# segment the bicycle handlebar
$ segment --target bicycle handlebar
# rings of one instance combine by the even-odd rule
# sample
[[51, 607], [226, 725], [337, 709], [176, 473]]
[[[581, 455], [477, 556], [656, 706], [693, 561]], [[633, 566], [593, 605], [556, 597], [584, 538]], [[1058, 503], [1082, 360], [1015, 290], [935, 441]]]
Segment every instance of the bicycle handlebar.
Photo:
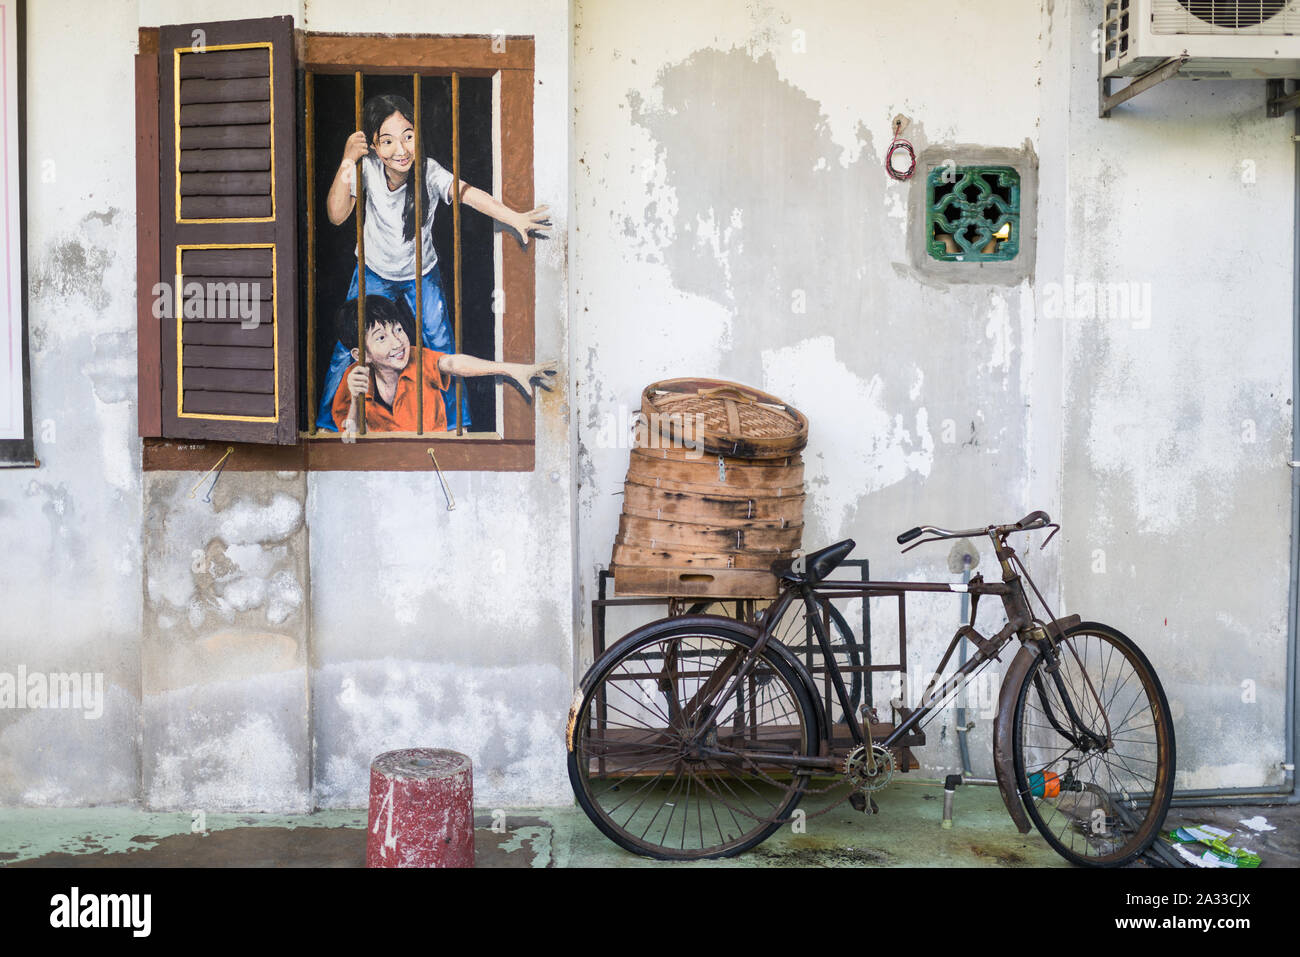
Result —
[[1049, 515], [1045, 511], [1035, 510], [1011, 525], [990, 526], [963, 530], [950, 530], [928, 525], [915, 527], [897, 536], [897, 542], [901, 545], [910, 542], [924, 534], [929, 533], [935, 536], [935, 540], [970, 537], [984, 535], [994, 532], [1005, 533], [1038, 529], [1053, 524]]
[[1037, 510], [1025, 516], [1014, 525], [1018, 530], [1026, 530], [1032, 528], [1039, 528], [1051, 524], [1050, 516], [1044, 511]]

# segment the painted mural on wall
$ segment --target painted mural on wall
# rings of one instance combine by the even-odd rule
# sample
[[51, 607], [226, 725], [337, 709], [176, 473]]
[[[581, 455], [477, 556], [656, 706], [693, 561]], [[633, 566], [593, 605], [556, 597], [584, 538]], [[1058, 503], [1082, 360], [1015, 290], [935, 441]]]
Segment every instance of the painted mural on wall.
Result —
[[[504, 379], [531, 396], [534, 382], [545, 386], [555, 371], [554, 363], [522, 364], [493, 361], [501, 346], [494, 296], [497, 271], [494, 228], [524, 245], [550, 228], [546, 204], [527, 211], [510, 208], [473, 182], [493, 183], [492, 91], [490, 78], [461, 78], [460, 90], [462, 326], [460, 342], [454, 341], [451, 270], [455, 260], [451, 227], [453, 191], [450, 77], [421, 78], [419, 134], [410, 76], [366, 76], [361, 128], [357, 130], [353, 76], [316, 76], [314, 149], [322, 170], [339, 157], [333, 178], [322, 177], [315, 200], [326, 212], [317, 231], [315, 268], [318, 307], [313, 332], [316, 348], [316, 426], [353, 438], [363, 402], [366, 432], [495, 431], [497, 379]], [[358, 169], [364, 198], [362, 244], [356, 243]], [[416, 167], [423, 179], [420, 223], [416, 223]], [[359, 342], [358, 306], [363, 306], [364, 343]], [[458, 409], [455, 376], [463, 379]]]

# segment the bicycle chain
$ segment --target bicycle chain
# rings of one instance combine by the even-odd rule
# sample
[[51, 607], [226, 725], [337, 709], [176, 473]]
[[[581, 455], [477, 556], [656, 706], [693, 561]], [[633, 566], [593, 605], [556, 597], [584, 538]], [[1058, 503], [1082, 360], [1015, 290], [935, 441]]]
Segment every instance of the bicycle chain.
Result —
[[[805, 819], [815, 818], [838, 808], [860, 790], [845, 778], [841, 777], [824, 788], [796, 788], [793, 792], [803, 796], [825, 794], [839, 787], [850, 785], [844, 795], [826, 807], [812, 813], [805, 812]], [[747, 809], [736, 807], [715, 791], [701, 778], [696, 777], [702, 787], [732, 811], [737, 811], [761, 824], [783, 823], [789, 819], [789, 815], [762, 817]], [[719, 749], [729, 751], [747, 763], [753, 765], [752, 771], [767, 783], [781, 789], [784, 785], [772, 778], [743, 754], [719, 745]]]
[[[778, 816], [774, 815], [765, 817], [755, 814], [752, 810], [734, 805], [708, 785], [701, 777], [693, 776], [709, 794], [718, 800], [727, 808], [761, 824], [783, 823], [789, 819], [789, 814]], [[802, 796], [823, 794], [847, 784], [847, 780], [839, 779], [824, 788], [796, 788], [791, 792]], [[844, 796], [834, 801], [826, 807], [810, 814], [805, 811], [805, 819], [818, 817], [842, 805], [854, 793], [854, 789], [850, 787]], [[767, 783], [778, 788], [786, 787], [768, 775], [755, 765], [751, 770]], [[732, 752], [743, 760], [746, 758], [738, 752]]]

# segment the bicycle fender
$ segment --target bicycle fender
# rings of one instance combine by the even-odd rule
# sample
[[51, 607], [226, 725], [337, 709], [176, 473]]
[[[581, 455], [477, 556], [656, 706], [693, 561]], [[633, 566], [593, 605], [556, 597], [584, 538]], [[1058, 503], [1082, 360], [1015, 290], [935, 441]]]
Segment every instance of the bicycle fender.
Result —
[[1019, 832], [1025, 834], [1032, 829], [1017, 788], [1014, 767], [1014, 744], [1013, 739], [1014, 713], [1020, 690], [1032, 665], [1040, 653], [1035, 643], [1025, 643], [1013, 659], [1001, 686], [998, 709], [994, 724], [993, 745], [995, 774], [1004, 803]]
[[[587, 690], [588, 680], [605, 656], [622, 653], [625, 645], [631, 644], [650, 636], [681, 627], [686, 629], [710, 626], [741, 632], [757, 639], [761, 633], [755, 626], [723, 616], [701, 614], [676, 616], [651, 622], [631, 632], [610, 646], [592, 666], [579, 684], [572, 701], [566, 726], [566, 746], [569, 753], [573, 751], [574, 730], [578, 713]], [[770, 639], [767, 647], [775, 652], [793, 670], [808, 692], [813, 702], [817, 724], [814, 740], [821, 741], [827, 726], [824, 704], [807, 669], [787, 647], [774, 639]]]

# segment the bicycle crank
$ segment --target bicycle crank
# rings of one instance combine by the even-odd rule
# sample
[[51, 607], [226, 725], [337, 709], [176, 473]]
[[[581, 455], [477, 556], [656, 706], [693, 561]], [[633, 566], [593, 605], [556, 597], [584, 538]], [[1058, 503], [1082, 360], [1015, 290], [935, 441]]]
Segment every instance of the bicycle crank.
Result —
[[865, 745], [858, 746], [846, 757], [843, 772], [846, 778], [858, 792], [873, 791], [881, 789], [891, 781], [895, 770], [894, 757], [890, 750], [878, 744], [874, 744], [869, 747]]

